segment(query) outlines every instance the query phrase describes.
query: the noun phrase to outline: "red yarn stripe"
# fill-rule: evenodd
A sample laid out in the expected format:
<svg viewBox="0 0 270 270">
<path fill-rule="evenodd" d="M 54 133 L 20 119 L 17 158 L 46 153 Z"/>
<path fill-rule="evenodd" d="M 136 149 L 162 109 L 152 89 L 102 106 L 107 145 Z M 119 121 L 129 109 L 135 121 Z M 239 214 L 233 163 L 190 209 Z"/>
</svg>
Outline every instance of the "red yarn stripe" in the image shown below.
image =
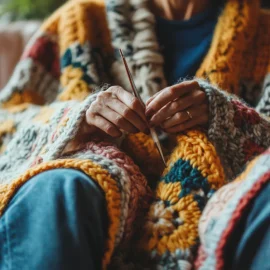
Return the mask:
<svg viewBox="0 0 270 270">
<path fill-rule="evenodd" d="M 254 184 L 254 185 L 250 191 L 246 194 L 246 196 L 241 199 L 237 207 L 234 212 L 230 221 L 227 227 L 223 233 L 221 237 L 221 239 L 215 253 L 216 253 L 216 257 L 217 263 L 216 270 L 222 270 L 224 265 L 224 262 L 223 253 L 226 243 L 226 241 L 228 237 L 232 232 L 235 226 L 240 219 L 241 216 L 246 207 L 250 202 L 258 193 L 262 188 L 265 183 L 270 179 L 270 171 L 266 173 Z"/>
</svg>

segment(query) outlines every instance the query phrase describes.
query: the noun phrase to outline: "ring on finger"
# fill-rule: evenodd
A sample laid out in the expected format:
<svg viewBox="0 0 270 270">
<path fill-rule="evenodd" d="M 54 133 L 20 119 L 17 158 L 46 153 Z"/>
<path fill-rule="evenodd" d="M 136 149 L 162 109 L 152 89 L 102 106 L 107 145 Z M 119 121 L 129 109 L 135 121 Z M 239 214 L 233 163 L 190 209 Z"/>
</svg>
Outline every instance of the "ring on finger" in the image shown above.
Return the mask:
<svg viewBox="0 0 270 270">
<path fill-rule="evenodd" d="M 191 113 L 187 110 L 185 110 L 185 111 L 190 119 L 193 119 L 193 117 Z"/>
</svg>

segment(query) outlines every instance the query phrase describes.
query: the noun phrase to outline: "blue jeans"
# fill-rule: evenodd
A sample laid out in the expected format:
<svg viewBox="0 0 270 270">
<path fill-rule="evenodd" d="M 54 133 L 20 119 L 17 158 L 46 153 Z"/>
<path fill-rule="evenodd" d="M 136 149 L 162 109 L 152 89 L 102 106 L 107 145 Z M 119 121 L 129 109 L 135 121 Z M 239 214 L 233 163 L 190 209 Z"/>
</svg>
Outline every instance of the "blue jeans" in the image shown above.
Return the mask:
<svg viewBox="0 0 270 270">
<path fill-rule="evenodd" d="M 107 216 L 104 195 L 97 185 L 87 176 L 81 172 L 69 169 L 58 169 L 42 173 L 34 177 L 23 186 L 12 199 L 0 221 L 0 270 L 72 270 L 77 269 L 84 270 L 101 270 L 101 265 L 107 228 Z M 255 199 L 237 227 L 228 243 L 225 253 L 226 269 L 245 270 L 252 269 L 270 270 L 270 226 L 270 184 L 267 184 Z"/>
<path fill-rule="evenodd" d="M 240 220 L 236 228 L 233 232 L 226 246 L 225 252 L 225 269 L 236 270 L 270 270 L 270 182 L 268 182 L 256 197 L 250 201 L 249 207 Z"/>
<path fill-rule="evenodd" d="M 66 269 L 95 270 L 101 269 L 101 264 L 104 251 L 104 244 L 106 239 L 107 223 L 106 205 L 103 192 L 99 188 L 90 178 L 81 172 L 70 169 L 57 169 L 42 173 L 34 177 L 23 186 L 12 199 L 0 221 L 0 270 L 57 270 Z"/>
</svg>

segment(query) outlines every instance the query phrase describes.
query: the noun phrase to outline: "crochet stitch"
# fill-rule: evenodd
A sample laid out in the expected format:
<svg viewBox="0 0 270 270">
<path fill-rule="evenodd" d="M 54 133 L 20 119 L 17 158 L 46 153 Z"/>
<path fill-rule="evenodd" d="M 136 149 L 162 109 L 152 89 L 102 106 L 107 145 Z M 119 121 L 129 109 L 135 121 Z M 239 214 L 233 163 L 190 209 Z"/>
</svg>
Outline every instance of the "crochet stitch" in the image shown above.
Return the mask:
<svg viewBox="0 0 270 270">
<path fill-rule="evenodd" d="M 203 210 L 208 201 L 216 191 L 243 171 L 244 166 L 255 156 L 266 150 L 270 145 L 270 123 L 266 115 L 270 116 L 269 103 L 270 39 L 270 15 L 259 9 L 259 0 L 228 0 L 218 21 L 210 49 L 196 75 L 201 88 L 205 91 L 209 104 L 209 127 L 207 131 L 193 130 L 176 136 L 174 150 L 168 153 L 167 167 L 164 171 L 153 141 L 149 136 L 141 133 L 127 135 L 119 146 L 115 141 L 89 136 L 87 143 L 77 142 L 76 138 L 84 121 L 85 112 L 106 84 L 116 84 L 130 90 L 118 52 L 120 47 L 124 52 L 141 95 L 146 100 L 167 85 L 163 71 L 163 60 L 155 33 L 155 18 L 148 6 L 148 0 L 77 0 L 68 2 L 47 19 L 28 45 L 9 82 L 0 93 L 0 212 L 2 216 L 10 199 L 24 183 L 40 172 L 55 168 L 71 168 L 83 171 L 99 184 L 104 193 L 109 219 L 108 236 L 103 261 L 103 268 L 126 269 L 160 268 L 169 269 L 191 269 L 200 243 L 198 225 Z M 243 96 L 249 102 L 260 100 L 257 108 L 251 109 L 237 97 L 220 90 Z M 213 258 L 213 250 L 207 250 L 205 266 Z M 67 146 L 76 144 L 73 151 L 66 151 Z"/>
<path fill-rule="evenodd" d="M 196 262 L 196 268 L 202 270 L 223 269 L 224 261 L 223 253 L 226 246 L 227 240 L 235 228 L 242 215 L 249 205 L 252 200 L 262 189 L 264 185 L 270 181 L 270 151 L 268 150 L 250 163 L 246 171 L 237 179 L 232 183 L 220 189 L 209 202 L 203 214 L 200 225 L 200 233 L 202 241 L 202 246 Z M 215 234 L 210 234 L 210 226 L 212 231 L 215 230 Z"/>
</svg>

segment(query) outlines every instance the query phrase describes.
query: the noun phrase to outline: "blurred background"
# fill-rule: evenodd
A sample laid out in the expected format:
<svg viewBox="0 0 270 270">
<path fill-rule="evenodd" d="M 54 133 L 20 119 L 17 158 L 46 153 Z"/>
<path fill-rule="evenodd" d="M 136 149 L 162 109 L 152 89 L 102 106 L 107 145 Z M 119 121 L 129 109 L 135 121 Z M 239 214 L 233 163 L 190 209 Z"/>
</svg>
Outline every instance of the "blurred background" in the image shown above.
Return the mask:
<svg viewBox="0 0 270 270">
<path fill-rule="evenodd" d="M 0 90 L 5 85 L 22 53 L 23 49 L 30 38 L 40 25 L 40 23 L 67 0 L 0 0 Z"/>
<path fill-rule="evenodd" d="M 0 89 L 5 85 L 17 62 L 28 40 L 38 28 L 43 20 L 67 0 L 0 0 Z M 270 0 L 262 0 L 262 6 L 265 8 L 270 8 Z"/>
</svg>

